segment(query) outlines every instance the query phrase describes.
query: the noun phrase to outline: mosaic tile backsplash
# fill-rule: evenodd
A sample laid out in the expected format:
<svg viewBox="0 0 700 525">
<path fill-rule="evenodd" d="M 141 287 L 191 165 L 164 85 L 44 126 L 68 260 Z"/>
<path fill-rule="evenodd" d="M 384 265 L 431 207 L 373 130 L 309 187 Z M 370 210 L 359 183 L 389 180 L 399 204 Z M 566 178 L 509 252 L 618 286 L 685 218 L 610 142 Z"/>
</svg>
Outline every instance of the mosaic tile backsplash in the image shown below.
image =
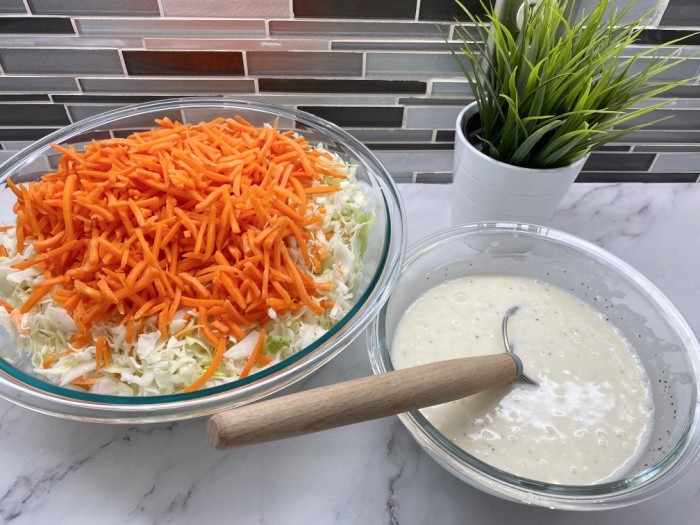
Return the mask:
<svg viewBox="0 0 700 525">
<path fill-rule="evenodd" d="M 174 96 L 208 95 L 262 100 L 305 110 L 337 123 L 369 145 L 399 182 L 450 182 L 455 118 L 462 107 L 472 99 L 443 37 L 454 38 L 455 17 L 464 21 L 464 15 L 453 0 L 356 0 L 344 3 L 334 0 L 0 0 L 0 163 L 27 144 L 64 125 L 116 107 Z M 670 94 L 678 99 L 654 117 L 672 116 L 650 129 L 635 132 L 619 142 L 591 155 L 578 181 L 606 181 L 695 182 L 700 174 L 700 55 L 672 71 L 678 79 L 696 77 Z M 639 0 L 628 13 L 629 18 L 649 12 L 647 27 L 629 53 L 689 34 L 683 55 L 700 52 L 700 3 L 696 0 L 670 0 L 657 7 L 657 0 Z M 482 10 L 480 0 L 462 0 L 477 16 Z M 576 0 L 581 10 L 596 0 Z"/>
</svg>

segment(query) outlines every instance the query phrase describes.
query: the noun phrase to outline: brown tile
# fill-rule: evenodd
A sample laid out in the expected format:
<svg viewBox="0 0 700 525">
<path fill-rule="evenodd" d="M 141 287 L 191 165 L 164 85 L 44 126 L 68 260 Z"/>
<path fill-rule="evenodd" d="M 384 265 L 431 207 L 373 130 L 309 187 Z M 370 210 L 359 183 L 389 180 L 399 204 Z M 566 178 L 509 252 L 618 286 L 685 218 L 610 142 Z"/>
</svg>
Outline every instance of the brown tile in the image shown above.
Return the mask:
<svg viewBox="0 0 700 525">
<path fill-rule="evenodd" d="M 124 51 L 123 54 L 128 73 L 132 75 L 141 75 L 156 76 L 167 75 L 171 76 L 192 75 L 218 76 L 243 75 L 244 71 L 242 53 L 238 52 L 160 51 Z"/>
<path fill-rule="evenodd" d="M 404 94 L 409 93 L 422 94 L 426 92 L 427 83 L 419 81 L 385 80 L 333 79 L 310 79 L 288 78 L 260 78 L 258 82 L 260 92 L 283 92 L 306 93 L 361 93 L 365 94 L 376 93 L 399 93 Z"/>
<path fill-rule="evenodd" d="M 411 19 L 415 18 L 417 0 L 386 1 L 368 0 L 340 1 L 316 0 L 293 0 L 294 15 L 298 17 L 341 18 Z"/>
<path fill-rule="evenodd" d="M 341 126 L 369 128 L 374 127 L 400 127 L 403 119 L 403 108 L 395 107 L 359 107 L 355 106 L 349 107 L 307 106 L 299 106 L 300 110 L 309 112 L 334 123 Z"/>
</svg>

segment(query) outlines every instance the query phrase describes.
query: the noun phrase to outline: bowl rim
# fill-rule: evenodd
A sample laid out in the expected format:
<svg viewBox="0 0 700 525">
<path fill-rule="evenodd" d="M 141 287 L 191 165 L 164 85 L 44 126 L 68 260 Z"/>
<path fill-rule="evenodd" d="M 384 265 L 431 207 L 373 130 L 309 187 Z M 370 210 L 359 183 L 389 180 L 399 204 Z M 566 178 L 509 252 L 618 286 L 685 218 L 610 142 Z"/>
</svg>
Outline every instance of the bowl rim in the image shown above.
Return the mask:
<svg viewBox="0 0 700 525">
<path fill-rule="evenodd" d="M 700 390 L 700 344 L 688 322 L 671 301 L 650 280 L 629 264 L 601 247 L 574 235 L 550 227 L 524 223 L 490 221 L 463 225 L 443 230 L 420 240 L 411 246 L 405 257 L 402 272 L 406 271 L 416 259 L 438 246 L 473 235 L 510 232 L 515 236 L 540 239 L 569 247 L 619 272 L 658 305 L 660 312 L 685 344 L 686 355 L 691 365 L 694 387 L 691 415 L 678 442 L 655 464 L 635 475 L 617 481 L 583 486 L 545 483 L 517 476 L 496 468 L 475 458 L 449 441 L 417 410 L 399 415 L 400 419 L 412 436 L 427 453 L 449 472 L 470 484 L 493 495 L 517 502 L 568 510 L 601 510 L 621 507 L 641 502 L 657 495 L 672 486 L 684 475 L 700 455 L 700 408 L 697 395 Z M 375 374 L 384 373 L 393 369 L 384 331 L 384 321 L 389 302 L 386 302 L 368 329 L 367 339 L 371 365 Z"/>
<path fill-rule="evenodd" d="M 243 403 L 266 396 L 303 378 L 331 359 L 362 331 L 389 296 L 397 279 L 406 248 L 406 229 L 404 204 L 393 178 L 375 155 L 360 141 L 338 126 L 310 113 L 269 103 L 226 97 L 177 97 L 136 104 L 98 114 L 64 127 L 34 142 L 0 165 L 0 183 L 50 149 L 51 144 L 60 143 L 70 138 L 130 117 L 161 111 L 203 108 L 253 110 L 271 114 L 270 118 L 278 116 L 309 127 L 342 143 L 365 164 L 372 180 L 377 184 L 381 198 L 381 205 L 387 210 L 385 236 L 378 265 L 366 290 L 343 318 L 317 340 L 283 361 L 240 380 L 192 392 L 153 396 L 110 396 L 72 390 L 37 379 L 0 358 L 0 396 L 41 412 L 68 417 L 72 415 L 54 411 L 49 406 L 54 405 L 80 410 L 82 416 L 73 415 L 77 419 L 93 418 L 97 421 L 123 422 L 136 418 L 146 421 L 164 420 L 159 416 L 181 419 L 175 412 L 185 408 L 195 416 L 211 412 L 236 402 L 228 398 L 240 397 Z M 389 212 L 393 207 L 398 211 L 393 218 Z M 106 414 L 113 411 L 119 413 L 115 418 Z"/>
</svg>

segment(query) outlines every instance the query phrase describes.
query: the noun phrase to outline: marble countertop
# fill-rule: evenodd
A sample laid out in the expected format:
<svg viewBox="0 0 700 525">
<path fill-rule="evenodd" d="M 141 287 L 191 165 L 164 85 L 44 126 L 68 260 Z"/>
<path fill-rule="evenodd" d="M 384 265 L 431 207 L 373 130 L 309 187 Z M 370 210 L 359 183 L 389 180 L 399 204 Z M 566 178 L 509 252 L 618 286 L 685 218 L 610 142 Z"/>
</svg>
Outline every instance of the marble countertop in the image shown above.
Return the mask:
<svg viewBox="0 0 700 525">
<path fill-rule="evenodd" d="M 37 414 L 0 399 L 0 522 L 14 525 L 55 523 L 146 524 L 238 523 L 245 524 L 480 524 L 592 524 L 641 525 L 663 523 L 678 525 L 696 523 L 700 510 L 700 464 L 696 465 L 680 483 L 653 500 L 625 509 L 587 513 L 554 511 L 506 502 L 478 491 L 450 475 L 424 454 L 395 417 L 282 441 L 219 452 L 207 445 L 204 420 L 133 427 L 77 423 Z M 552 226 L 595 242 L 635 266 L 666 293 L 700 334 L 700 236 L 688 237 L 700 220 L 700 184 L 574 184 L 552 221 Z M 401 189 L 408 212 L 409 243 L 448 225 L 449 185 L 403 185 Z M 307 388 L 371 374 L 362 336 L 303 385 Z"/>
</svg>

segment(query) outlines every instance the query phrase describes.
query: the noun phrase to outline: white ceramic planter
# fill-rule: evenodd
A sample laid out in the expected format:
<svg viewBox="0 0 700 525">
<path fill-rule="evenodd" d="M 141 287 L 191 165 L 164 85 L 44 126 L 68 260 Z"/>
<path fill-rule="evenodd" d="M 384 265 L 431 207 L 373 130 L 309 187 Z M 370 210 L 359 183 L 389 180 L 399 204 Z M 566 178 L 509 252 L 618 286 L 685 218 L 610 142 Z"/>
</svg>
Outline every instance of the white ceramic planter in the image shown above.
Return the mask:
<svg viewBox="0 0 700 525">
<path fill-rule="evenodd" d="M 454 170 L 451 219 L 453 225 L 486 221 L 500 221 L 519 222 L 543 225 L 548 223 L 564 195 L 576 178 L 586 160 L 586 157 L 567 167 L 553 169 L 531 169 L 506 164 L 488 157 L 473 146 L 464 136 L 464 124 L 478 111 L 476 102 L 466 106 L 457 118 L 454 157 Z"/>
</svg>

